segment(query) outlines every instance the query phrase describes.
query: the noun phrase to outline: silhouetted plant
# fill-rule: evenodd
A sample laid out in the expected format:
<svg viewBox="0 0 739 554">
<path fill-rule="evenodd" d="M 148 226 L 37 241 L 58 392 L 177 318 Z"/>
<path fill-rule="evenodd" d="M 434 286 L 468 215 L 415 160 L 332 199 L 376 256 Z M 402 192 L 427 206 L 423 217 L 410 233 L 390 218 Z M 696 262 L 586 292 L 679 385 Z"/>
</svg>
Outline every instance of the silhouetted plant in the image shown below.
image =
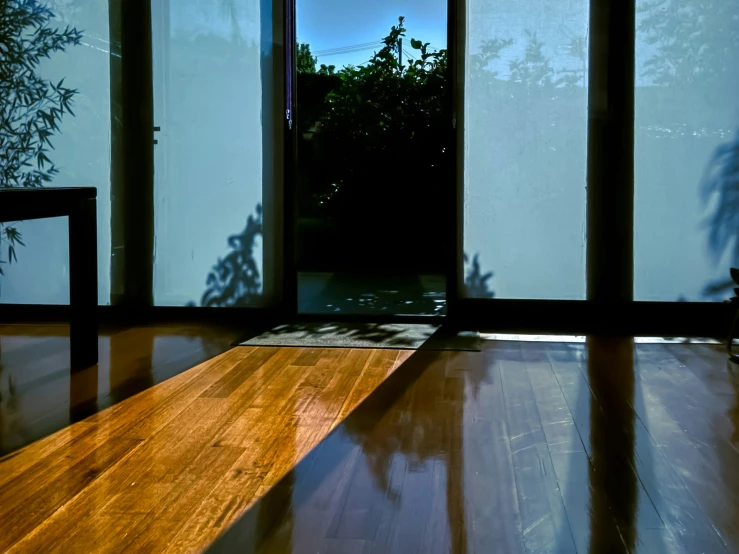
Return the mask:
<svg viewBox="0 0 739 554">
<path fill-rule="evenodd" d="M 0 0 L 0 188 L 19 187 L 41 187 L 59 172 L 47 155 L 53 147 L 51 140 L 65 114 L 74 115 L 71 108 L 76 90 L 65 87 L 63 79 L 56 84 L 42 78 L 38 73 L 38 66 L 44 58 L 50 58 L 52 54 L 65 51 L 68 46 L 80 44 L 82 32 L 68 26 L 62 30 L 52 28 L 49 23 L 55 16 L 49 8 L 36 0 Z M 3 243 L 7 244 L 7 264 L 16 261 L 16 247 L 24 245 L 21 235 L 13 223 L 0 223 L 0 263 L 6 262 L 2 259 Z M 0 265 L 0 275 L 4 274 Z"/>
<path fill-rule="evenodd" d="M 555 85 L 568 87 L 583 86 L 588 85 L 585 81 L 587 76 L 587 59 L 588 55 L 587 48 L 587 38 L 579 36 L 573 36 L 570 41 L 567 52 L 569 56 L 576 59 L 579 63 L 579 67 L 572 69 L 564 69 L 557 72 L 561 77 L 555 81 Z"/>
<path fill-rule="evenodd" d="M 493 276 L 493 272 L 482 273 L 479 259 L 479 254 L 475 254 L 465 276 L 465 288 L 468 296 L 475 298 L 494 298 L 494 293 L 490 288 L 488 282 Z M 469 262 L 468 256 L 465 254 L 464 259 L 465 265 Z"/>
<path fill-rule="evenodd" d="M 217 262 L 207 277 L 207 288 L 201 299 L 201 305 L 207 307 L 224 307 L 247 306 L 253 305 L 260 296 L 262 291 L 261 274 L 254 253 L 257 237 L 261 236 L 263 231 L 262 222 L 262 207 L 259 203 L 256 208 L 256 215 L 248 217 L 246 226 L 243 232 L 229 237 L 227 242 L 232 251 Z"/>
<path fill-rule="evenodd" d="M 529 90 L 536 88 L 549 87 L 553 85 L 553 79 L 555 72 L 549 60 L 544 54 L 543 49 L 544 45 L 542 41 L 538 40 L 535 32 L 524 30 L 528 39 L 525 51 L 524 58 L 511 61 L 509 65 L 510 73 L 510 80 L 515 83 L 523 84 Z"/>
<path fill-rule="evenodd" d="M 642 14 L 637 30 L 654 52 L 644 63 L 642 74 L 658 85 L 693 85 L 709 89 L 724 81 L 734 70 L 739 53 L 739 3 L 725 0 L 655 0 L 640 3 L 637 11 Z"/>
<path fill-rule="evenodd" d="M 730 263 L 739 265 L 739 130 L 733 140 L 718 147 L 704 175 L 701 190 L 704 204 L 712 207 L 712 211 L 708 219 L 709 230 L 709 246 L 717 262 L 731 248 Z M 706 287 L 705 294 L 712 296 L 721 293 L 732 286 L 732 281 L 721 280 Z"/>
<path fill-rule="evenodd" d="M 498 78 L 498 72 L 490 69 L 490 63 L 495 60 L 500 59 L 502 51 L 513 44 L 513 39 L 496 39 L 485 40 L 481 45 L 480 52 L 470 55 L 470 62 L 473 73 L 478 73 L 484 71 L 492 78 Z"/>
<path fill-rule="evenodd" d="M 298 43 L 297 48 L 297 55 L 296 64 L 298 73 L 307 74 L 313 74 L 317 72 L 316 66 L 317 62 L 317 57 L 313 56 L 311 52 L 310 45 L 306 43 Z"/>
</svg>

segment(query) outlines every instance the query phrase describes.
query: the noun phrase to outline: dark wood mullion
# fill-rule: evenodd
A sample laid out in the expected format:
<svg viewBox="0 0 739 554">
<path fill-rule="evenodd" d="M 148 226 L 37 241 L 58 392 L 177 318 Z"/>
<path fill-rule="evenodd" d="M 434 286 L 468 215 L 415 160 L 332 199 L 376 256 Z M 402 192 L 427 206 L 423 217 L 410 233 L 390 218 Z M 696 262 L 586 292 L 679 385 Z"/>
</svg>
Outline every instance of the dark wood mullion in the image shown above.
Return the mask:
<svg viewBox="0 0 739 554">
<path fill-rule="evenodd" d="M 263 227 L 262 231 L 263 249 L 262 277 L 265 305 L 275 309 L 284 302 L 285 272 L 284 256 L 285 240 L 285 214 L 284 203 L 285 159 L 284 112 L 285 96 L 284 92 L 285 82 L 284 24 L 285 12 L 284 0 L 260 0 L 261 26 L 262 34 L 260 66 L 262 81 L 262 206 Z M 246 212 L 251 212 L 255 206 L 245 206 Z"/>
<path fill-rule="evenodd" d="M 111 64 L 112 148 L 111 185 L 111 277 L 112 303 L 130 310 L 140 310 L 153 304 L 154 200 L 154 143 L 151 10 L 151 0 L 110 0 Z"/>
<path fill-rule="evenodd" d="M 298 278 L 296 260 L 296 248 L 297 214 L 296 205 L 297 153 L 297 89 L 296 36 L 296 0 L 284 0 L 283 36 L 284 40 L 284 99 L 281 119 L 284 130 L 284 213 L 283 224 L 284 235 L 283 252 L 283 298 L 281 312 L 287 317 L 295 316 L 298 312 Z"/>
<path fill-rule="evenodd" d="M 111 229 L 110 288 L 111 292 L 110 303 L 116 305 L 123 303 L 125 291 L 124 259 L 125 255 L 124 242 L 124 171 L 125 163 L 123 143 L 124 139 L 122 68 L 122 0 L 108 0 L 109 32 L 110 112 L 110 123 L 111 133 L 110 142 L 111 164 L 110 169 Z M 106 186 L 101 182 L 100 187 Z"/>
<path fill-rule="evenodd" d="M 445 259 L 446 273 L 446 294 L 447 314 L 448 318 L 455 318 L 458 304 L 463 294 L 464 265 L 463 252 L 464 245 L 463 220 L 464 185 L 464 98 L 465 84 L 464 73 L 465 69 L 466 7 L 466 0 L 448 0 L 448 37 L 447 41 L 450 85 L 451 94 L 449 107 L 452 120 L 450 124 L 450 156 L 453 161 L 449 179 L 447 202 L 450 210 L 444 214 L 449 222 L 447 244 Z"/>
<path fill-rule="evenodd" d="M 590 0 L 589 88 L 588 101 L 587 233 L 587 300 L 600 305 L 629 305 L 633 300 L 634 134 L 635 0 Z"/>
</svg>

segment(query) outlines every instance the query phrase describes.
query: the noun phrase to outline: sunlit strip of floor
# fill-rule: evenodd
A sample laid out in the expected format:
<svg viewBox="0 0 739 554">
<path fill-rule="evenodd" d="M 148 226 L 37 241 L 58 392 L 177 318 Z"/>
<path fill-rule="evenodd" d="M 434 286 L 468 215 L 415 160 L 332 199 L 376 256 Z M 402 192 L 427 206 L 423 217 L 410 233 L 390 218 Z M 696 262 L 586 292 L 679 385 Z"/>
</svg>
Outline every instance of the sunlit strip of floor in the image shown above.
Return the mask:
<svg viewBox="0 0 739 554">
<path fill-rule="evenodd" d="M 0 462 L 0 551 L 29 552 L 157 551 L 187 552 L 203 549 L 336 427 L 349 413 L 412 353 L 398 350 L 270 348 L 238 347 L 3 458 Z"/>
</svg>

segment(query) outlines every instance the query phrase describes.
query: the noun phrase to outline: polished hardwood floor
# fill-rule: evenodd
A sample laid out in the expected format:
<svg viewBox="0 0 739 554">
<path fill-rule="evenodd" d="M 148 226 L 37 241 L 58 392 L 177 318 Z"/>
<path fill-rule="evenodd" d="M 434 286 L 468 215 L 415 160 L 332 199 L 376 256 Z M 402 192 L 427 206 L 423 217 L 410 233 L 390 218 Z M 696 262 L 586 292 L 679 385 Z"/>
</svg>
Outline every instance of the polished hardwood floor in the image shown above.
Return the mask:
<svg viewBox="0 0 739 554">
<path fill-rule="evenodd" d="M 211 546 L 210 552 L 341 553 L 627 553 L 706 553 L 739 552 L 739 373 L 719 346 L 699 345 L 633 344 L 632 339 L 588 338 L 587 344 L 486 342 L 483 353 L 417 351 L 326 439 Z"/>
<path fill-rule="evenodd" d="M 101 338 L 101 345 L 119 335 L 120 348 L 109 347 L 95 373 L 95 387 L 65 373 L 64 333 L 48 337 L 48 329 L 0 327 L 2 437 L 6 454 L 0 462 L 0 552 L 187 552 L 386 553 L 403 552 L 602 553 L 617 552 L 660 553 L 739 552 L 739 368 L 731 364 L 720 346 L 701 344 L 634 344 L 632 339 L 588 337 L 586 344 L 484 341 L 483 352 L 459 352 L 270 348 L 228 348 L 230 331 L 191 328 L 125 329 Z M 136 344 L 155 343 L 148 354 Z"/>
<path fill-rule="evenodd" d="M 154 386 L 140 387 L 142 391 L 0 459 L 0 551 L 21 552 L 118 552 L 188 552 L 205 548 L 240 515 L 312 449 L 410 353 L 394 350 L 366 350 L 236 347 Z M 149 329 L 136 329 L 138 333 L 151 336 Z M 136 356 L 127 349 L 120 356 Z"/>
<path fill-rule="evenodd" d="M 130 328 L 126 327 L 102 329 L 99 338 L 99 364 L 72 374 L 69 361 L 69 327 L 65 325 L 0 325 L 0 457 L 157 384 L 229 349 L 232 342 L 239 337 L 239 331 L 229 327 L 172 325 Z"/>
</svg>

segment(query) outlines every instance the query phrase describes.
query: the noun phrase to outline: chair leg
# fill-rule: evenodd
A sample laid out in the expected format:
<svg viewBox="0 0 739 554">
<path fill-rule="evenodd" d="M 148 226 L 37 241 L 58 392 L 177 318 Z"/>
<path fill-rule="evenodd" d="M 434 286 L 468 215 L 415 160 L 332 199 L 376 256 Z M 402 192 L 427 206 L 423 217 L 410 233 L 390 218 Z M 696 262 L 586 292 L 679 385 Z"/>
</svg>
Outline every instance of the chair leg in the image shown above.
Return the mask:
<svg viewBox="0 0 739 554">
<path fill-rule="evenodd" d="M 71 323 L 70 327 L 71 359 L 72 370 L 76 371 L 98 363 L 97 288 L 97 240 L 96 199 L 89 199 L 82 202 L 69 216 L 70 282 Z"/>
</svg>

